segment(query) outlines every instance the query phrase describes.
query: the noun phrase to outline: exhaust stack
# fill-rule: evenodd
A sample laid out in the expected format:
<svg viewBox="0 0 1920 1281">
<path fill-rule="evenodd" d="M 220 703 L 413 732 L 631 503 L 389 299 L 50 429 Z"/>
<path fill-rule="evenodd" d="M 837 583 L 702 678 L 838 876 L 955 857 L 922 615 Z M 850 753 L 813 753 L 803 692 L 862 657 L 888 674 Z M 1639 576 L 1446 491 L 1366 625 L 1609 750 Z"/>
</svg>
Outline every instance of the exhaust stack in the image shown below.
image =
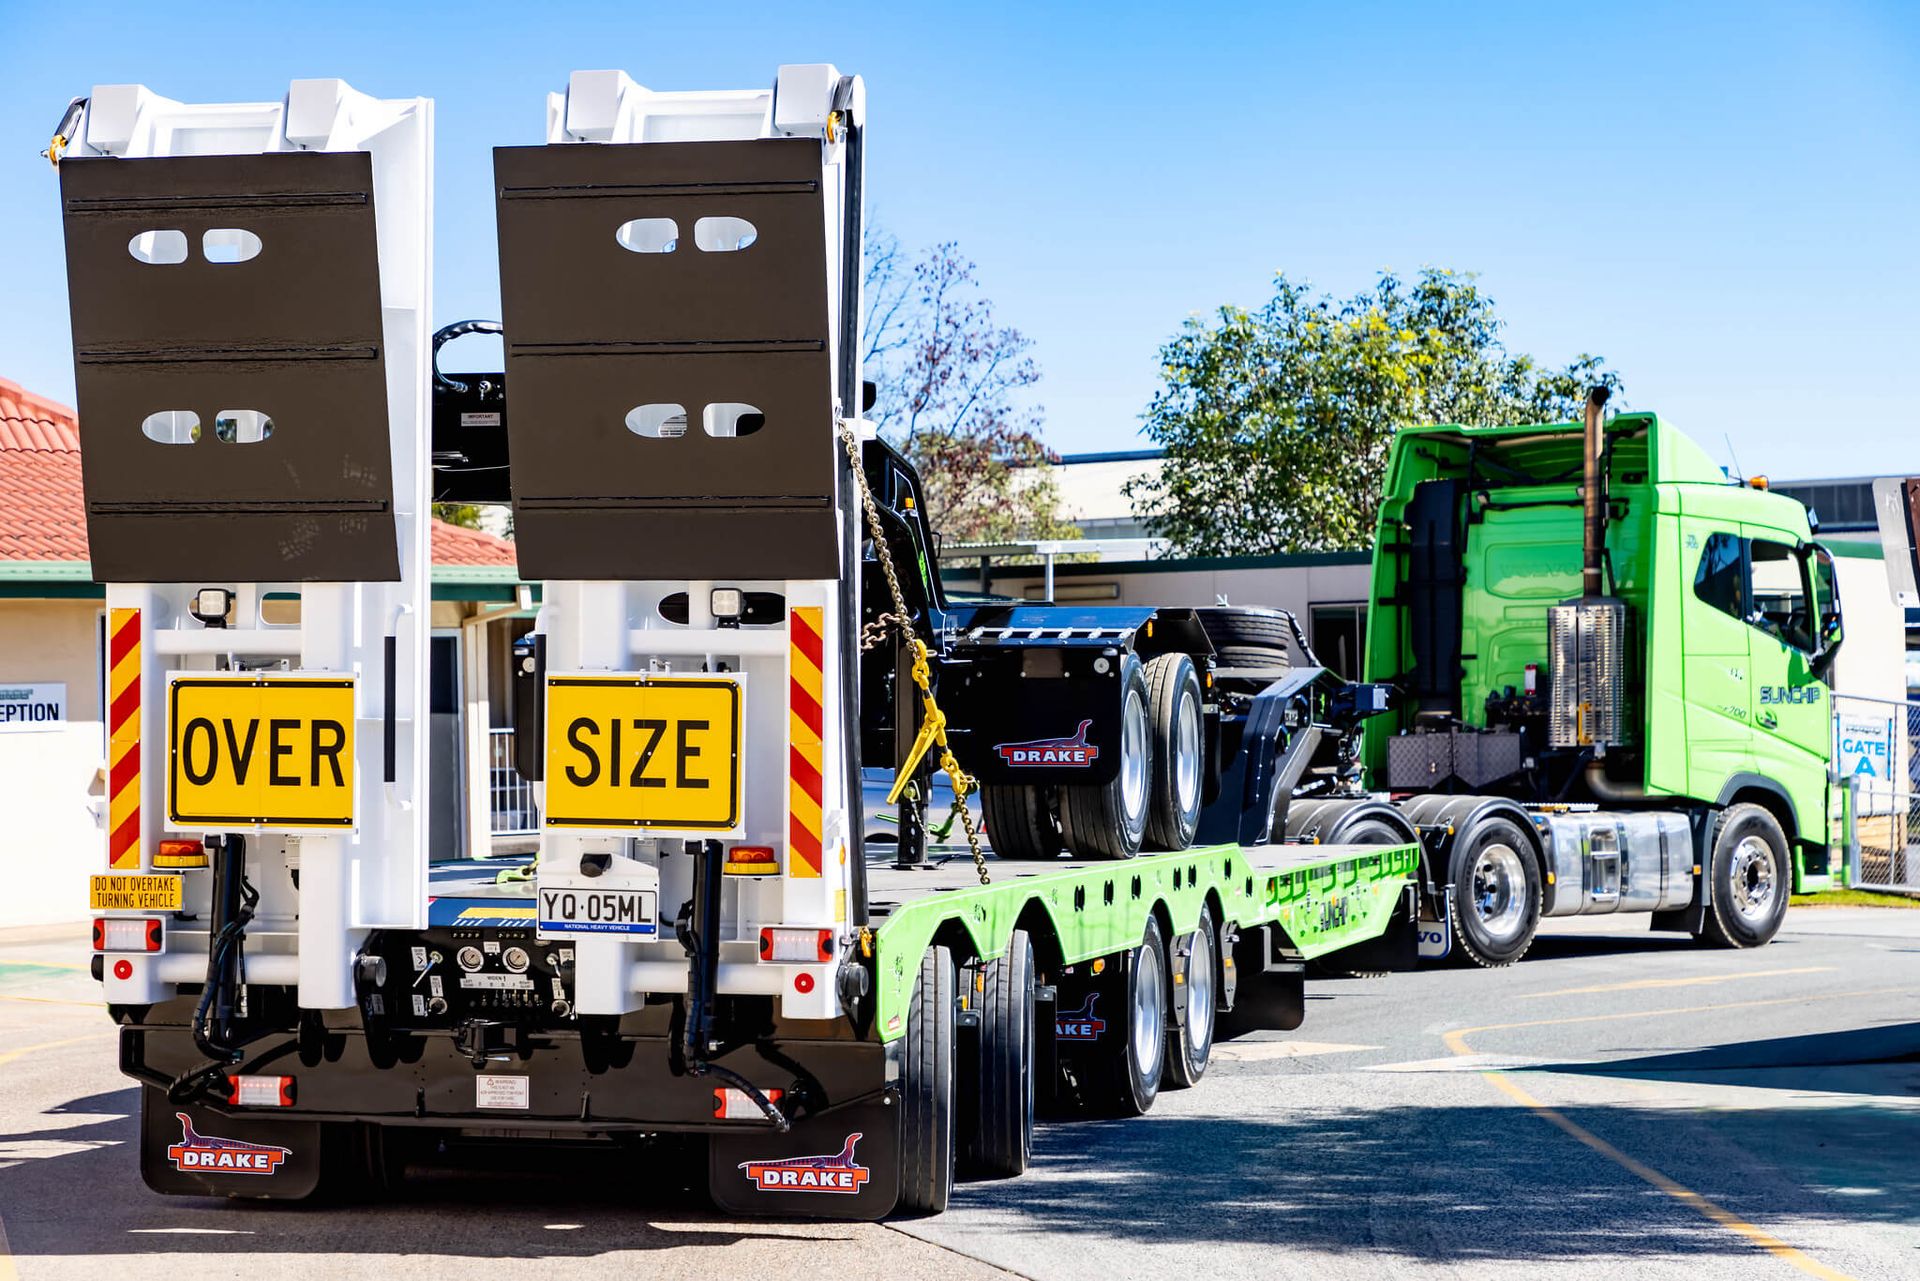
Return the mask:
<svg viewBox="0 0 1920 1281">
<path fill-rule="evenodd" d="M 1602 565 L 1605 513 L 1604 488 L 1601 467 L 1604 446 L 1603 411 L 1609 397 L 1609 389 L 1602 385 L 1591 388 L 1585 407 L 1583 467 L 1584 528 L 1583 551 L 1583 596 L 1597 599 L 1603 592 Z"/>
</svg>

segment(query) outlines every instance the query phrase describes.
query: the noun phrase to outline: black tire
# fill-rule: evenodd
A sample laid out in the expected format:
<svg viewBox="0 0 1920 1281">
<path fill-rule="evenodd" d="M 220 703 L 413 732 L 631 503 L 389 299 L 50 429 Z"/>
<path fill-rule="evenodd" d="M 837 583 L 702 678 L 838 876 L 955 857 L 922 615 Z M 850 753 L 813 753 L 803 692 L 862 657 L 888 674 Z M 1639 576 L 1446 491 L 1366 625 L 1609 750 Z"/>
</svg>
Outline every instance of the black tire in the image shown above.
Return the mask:
<svg viewBox="0 0 1920 1281">
<path fill-rule="evenodd" d="M 938 1214 L 946 1210 L 955 1176 L 955 1018 L 956 976 L 951 953 L 945 946 L 934 946 L 924 954 L 909 1010 L 902 1078 L 902 1132 L 900 1192 L 896 1208 L 906 1214 Z"/>
<path fill-rule="evenodd" d="M 1206 1072 L 1215 1038 L 1219 973 L 1219 951 L 1217 931 L 1209 911 L 1203 907 L 1185 967 L 1185 983 L 1169 988 L 1170 1010 L 1180 1010 L 1184 1003 L 1184 1018 L 1170 1018 L 1163 1083 L 1170 1088 L 1188 1088 L 1197 1084 Z"/>
<path fill-rule="evenodd" d="M 1145 664 L 1152 753 L 1148 823 L 1144 842 L 1153 849 L 1172 851 L 1186 849 L 1193 843 L 1200 819 L 1205 763 L 1200 680 L 1190 657 L 1179 652 L 1156 656 Z"/>
<path fill-rule="evenodd" d="M 1120 859 L 1137 856 L 1145 839 L 1150 807 L 1152 766 L 1151 727 L 1146 680 L 1139 660 L 1131 654 L 1124 656 L 1120 684 L 1121 731 L 1118 736 L 1120 757 L 1114 777 L 1104 785 L 1064 785 L 1059 788 L 1059 819 L 1065 847 L 1078 857 Z"/>
<path fill-rule="evenodd" d="M 1119 1013 L 1127 1035 L 1107 1044 L 1089 1069 L 1088 1109 L 1100 1115 L 1135 1116 L 1146 1114 L 1157 1098 L 1167 1056 L 1168 992 L 1166 945 L 1157 923 L 1149 918 L 1140 944 L 1125 957 L 1125 1009 Z"/>
<path fill-rule="evenodd" d="M 1451 856 L 1449 875 L 1454 888 L 1451 911 L 1454 936 L 1466 958 L 1485 969 L 1511 965 L 1526 953 L 1534 938 L 1542 907 L 1543 881 L 1532 842 L 1513 820 L 1498 815 L 1470 825 L 1456 840 Z"/>
<path fill-rule="evenodd" d="M 1764 945 L 1774 938 L 1785 918 L 1791 881 L 1791 865 L 1786 835 L 1776 817 L 1762 806 L 1740 802 L 1718 815 L 1711 847 L 1711 899 L 1699 938 L 1712 946 L 1748 949 Z"/>
<path fill-rule="evenodd" d="M 1252 670 L 1271 675 L 1285 674 L 1291 667 L 1289 643 L 1293 632 L 1285 616 L 1277 610 L 1249 608 L 1206 608 L 1195 611 L 1214 649 L 1216 664 L 1221 667 Z"/>
<path fill-rule="evenodd" d="M 1025 930 L 1015 930 L 1004 955 L 984 966 L 984 987 L 980 995 L 978 1087 L 973 1116 L 964 1139 L 964 1165 L 969 1172 L 988 1178 L 1014 1177 L 1024 1173 L 1031 1163 L 1035 1110 L 1035 969 L 1032 943 Z"/>
<path fill-rule="evenodd" d="M 1058 856 L 1063 847 L 1060 829 L 1053 812 L 1049 787 L 1022 785 L 986 785 L 981 795 L 985 825 L 990 845 L 997 856 L 1013 859 L 1050 859 Z"/>
</svg>

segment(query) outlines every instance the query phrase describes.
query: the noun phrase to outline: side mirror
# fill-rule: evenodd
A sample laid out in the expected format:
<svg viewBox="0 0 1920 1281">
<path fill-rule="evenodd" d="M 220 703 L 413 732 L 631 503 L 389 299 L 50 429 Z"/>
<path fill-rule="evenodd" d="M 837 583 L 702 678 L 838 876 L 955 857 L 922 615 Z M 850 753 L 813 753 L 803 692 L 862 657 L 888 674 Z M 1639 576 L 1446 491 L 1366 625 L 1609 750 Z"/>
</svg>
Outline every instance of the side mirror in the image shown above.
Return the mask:
<svg viewBox="0 0 1920 1281">
<path fill-rule="evenodd" d="M 1810 658 L 1815 670 L 1825 672 L 1844 637 L 1843 621 L 1834 559 L 1829 549 L 1819 543 L 1808 543 L 1801 547 L 1804 583 L 1810 617 L 1813 621 L 1813 650 Z"/>
</svg>

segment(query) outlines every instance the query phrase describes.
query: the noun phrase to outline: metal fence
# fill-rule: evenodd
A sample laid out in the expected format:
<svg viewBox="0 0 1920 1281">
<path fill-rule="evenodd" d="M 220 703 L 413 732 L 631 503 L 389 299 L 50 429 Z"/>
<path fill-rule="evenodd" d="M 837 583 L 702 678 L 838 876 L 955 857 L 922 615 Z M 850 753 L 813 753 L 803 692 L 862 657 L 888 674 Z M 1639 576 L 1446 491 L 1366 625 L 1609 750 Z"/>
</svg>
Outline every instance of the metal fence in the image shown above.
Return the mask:
<svg viewBox="0 0 1920 1281">
<path fill-rule="evenodd" d="M 519 836 L 536 834 L 539 827 L 538 809 L 531 784 L 524 780 L 514 767 L 515 731 L 510 728 L 489 730 L 489 769 L 488 773 L 490 829 L 493 836 Z"/>
<path fill-rule="evenodd" d="M 1849 789 L 1847 853 L 1850 884 L 1861 887 L 1920 891 L 1920 702 L 1883 700 L 1850 695 L 1834 695 L 1835 770 Z"/>
</svg>

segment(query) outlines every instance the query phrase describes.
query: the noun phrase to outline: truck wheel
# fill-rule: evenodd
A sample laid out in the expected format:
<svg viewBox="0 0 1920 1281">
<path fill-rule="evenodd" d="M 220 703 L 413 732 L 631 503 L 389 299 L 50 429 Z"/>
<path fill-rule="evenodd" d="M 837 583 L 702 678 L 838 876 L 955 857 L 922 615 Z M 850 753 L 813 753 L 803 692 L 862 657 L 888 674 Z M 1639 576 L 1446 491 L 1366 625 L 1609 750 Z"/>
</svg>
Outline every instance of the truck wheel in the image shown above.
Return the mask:
<svg viewBox="0 0 1920 1281">
<path fill-rule="evenodd" d="M 1030 1165 L 1035 1114 L 1035 987 L 1033 947 L 1027 931 L 1015 930 L 1005 955 L 985 966 L 980 1012 L 977 1114 L 964 1142 L 967 1168 L 991 1179 L 1023 1174 Z"/>
<path fill-rule="evenodd" d="M 1765 945 L 1778 932 L 1787 910 L 1790 869 L 1786 836 L 1775 816 L 1762 806 L 1741 802 L 1722 812 L 1716 827 L 1711 856 L 1711 899 L 1700 937 L 1705 942 L 1722 947 L 1747 948 Z"/>
<path fill-rule="evenodd" d="M 1126 968 L 1126 1036 L 1120 1046 L 1108 1046 L 1091 1073 L 1094 1087 L 1087 1101 L 1092 1111 L 1109 1115 L 1132 1116 L 1145 1114 L 1154 1104 L 1165 1068 L 1168 1018 L 1168 971 L 1166 945 L 1157 923 L 1149 918 L 1141 943 L 1131 952 Z"/>
<path fill-rule="evenodd" d="M 1454 892 L 1452 906 L 1454 934 L 1467 956 L 1481 967 L 1496 968 L 1514 963 L 1530 948 L 1542 908 L 1542 879 L 1530 840 L 1509 818 L 1494 817 L 1471 826 L 1456 845 L 1450 862 Z"/>
<path fill-rule="evenodd" d="M 1191 658 L 1185 654 L 1168 652 L 1145 663 L 1152 745 L 1151 791 L 1146 841 L 1153 849 L 1177 851 L 1192 845 L 1200 818 L 1205 749 L 1202 734 L 1201 686 Z"/>
<path fill-rule="evenodd" d="M 1013 859 L 1050 859 L 1058 856 L 1062 848 L 1061 834 L 1050 804 L 1049 788 L 1037 786 L 1011 785 L 988 785 L 982 788 L 981 799 L 989 842 L 997 856 Z"/>
<path fill-rule="evenodd" d="M 1215 659 L 1219 666 L 1254 671 L 1270 677 L 1284 676 L 1290 669 L 1290 628 L 1284 615 L 1273 609 L 1216 607 L 1199 609 L 1196 613 L 1215 651 Z"/>
<path fill-rule="evenodd" d="M 1130 654 L 1123 659 L 1119 761 L 1114 779 L 1103 785 L 1062 786 L 1059 790 L 1060 823 L 1066 846 L 1075 856 L 1114 859 L 1133 858 L 1141 849 L 1148 822 L 1151 768 L 1151 731 L 1146 683 L 1139 660 Z"/>
<path fill-rule="evenodd" d="M 956 976 L 950 949 L 937 945 L 925 952 L 909 1009 L 901 1084 L 902 1104 L 901 1178 L 897 1209 L 912 1214 L 939 1214 L 946 1209 L 954 1180 L 955 1153 L 954 1090 Z"/>
<path fill-rule="evenodd" d="M 1182 1010 L 1184 1020 L 1170 1021 L 1164 1084 L 1174 1088 L 1188 1088 L 1198 1083 L 1208 1067 L 1215 1032 L 1218 952 L 1217 933 L 1209 911 L 1202 909 L 1197 930 L 1191 935 L 1191 951 L 1186 960 L 1183 984 L 1170 989 L 1173 1008 Z"/>
</svg>

